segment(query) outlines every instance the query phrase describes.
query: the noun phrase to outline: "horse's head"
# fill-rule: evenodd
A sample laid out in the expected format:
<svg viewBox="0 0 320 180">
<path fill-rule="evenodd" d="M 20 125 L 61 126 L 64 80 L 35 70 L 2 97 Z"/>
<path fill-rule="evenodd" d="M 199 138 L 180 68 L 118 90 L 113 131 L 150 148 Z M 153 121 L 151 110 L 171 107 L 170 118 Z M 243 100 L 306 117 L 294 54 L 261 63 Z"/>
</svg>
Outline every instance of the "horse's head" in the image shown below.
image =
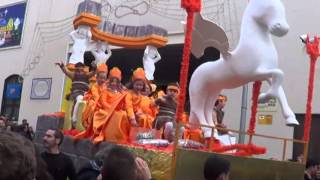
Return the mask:
<svg viewBox="0 0 320 180">
<path fill-rule="evenodd" d="M 250 0 L 251 12 L 253 17 L 259 24 L 265 28 L 272 34 L 280 37 L 286 35 L 289 30 L 289 26 L 286 19 L 285 9 L 283 4 L 282 4 L 281 0 Z"/>
</svg>

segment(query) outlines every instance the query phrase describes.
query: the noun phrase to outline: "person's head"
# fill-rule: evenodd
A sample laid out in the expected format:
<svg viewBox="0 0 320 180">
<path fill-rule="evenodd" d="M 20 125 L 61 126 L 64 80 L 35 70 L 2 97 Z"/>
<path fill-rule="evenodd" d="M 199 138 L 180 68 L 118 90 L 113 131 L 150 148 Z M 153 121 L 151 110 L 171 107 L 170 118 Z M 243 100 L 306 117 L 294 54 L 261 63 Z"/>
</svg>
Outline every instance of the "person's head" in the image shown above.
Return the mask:
<svg viewBox="0 0 320 180">
<path fill-rule="evenodd" d="M 107 76 L 105 72 L 98 72 L 96 75 L 96 81 L 98 85 L 100 85 L 104 84 L 107 78 Z"/>
<path fill-rule="evenodd" d="M 5 116 L 4 116 L 0 116 L 0 119 L 4 120 L 6 123 L 7 119 Z"/>
<path fill-rule="evenodd" d="M 141 93 L 145 96 L 149 96 L 152 92 L 152 88 L 150 83 L 146 83 L 145 86 L 145 88 L 143 92 Z"/>
<path fill-rule="evenodd" d="M 63 133 L 58 129 L 48 129 L 46 132 L 44 138 L 43 136 L 43 141 L 44 147 L 48 150 L 50 150 L 54 148 L 57 148 L 62 144 L 64 137 Z"/>
<path fill-rule="evenodd" d="M 227 101 L 227 96 L 223 95 L 220 94 L 217 99 L 215 103 L 215 108 L 218 109 L 223 109 L 224 108 Z"/>
<path fill-rule="evenodd" d="M 302 153 L 297 157 L 296 161 L 300 163 L 303 163 L 304 159 L 304 155 Z"/>
<path fill-rule="evenodd" d="M 135 180 L 136 178 L 136 165 L 134 156 L 126 149 L 122 147 L 118 146 L 114 146 L 109 152 L 109 154 L 104 160 L 104 162 L 103 167 L 101 172 L 102 176 L 102 180 L 128 180 L 130 179 Z"/>
<path fill-rule="evenodd" d="M 110 71 L 108 78 L 115 78 L 119 80 L 120 82 L 122 78 L 122 73 L 120 69 L 117 67 L 113 67 Z"/>
<path fill-rule="evenodd" d="M 174 98 L 176 98 L 178 95 L 180 91 L 180 88 L 178 83 L 169 83 L 166 90 L 166 94 L 171 97 Z"/>
<path fill-rule="evenodd" d="M 80 74 L 86 73 L 85 72 L 84 70 L 85 66 L 83 63 L 79 62 L 75 64 L 75 68 L 74 72 Z"/>
<path fill-rule="evenodd" d="M 132 89 L 137 92 L 141 92 L 145 91 L 145 84 L 144 80 L 138 79 L 136 81 L 135 79 L 132 83 Z"/>
<path fill-rule="evenodd" d="M 142 68 L 138 68 L 133 72 L 132 81 L 132 88 L 130 88 L 137 92 L 143 92 L 145 89 L 145 80 L 146 82 L 145 74 L 144 70 Z"/>
<path fill-rule="evenodd" d="M 109 85 L 108 83 L 109 88 L 114 89 L 112 90 L 118 89 L 122 86 L 121 84 L 122 74 L 120 69 L 116 67 L 115 67 L 111 69 L 108 77 L 109 81 Z"/>
<path fill-rule="evenodd" d="M 229 178 L 230 165 L 229 161 L 215 155 L 212 155 L 208 157 L 205 163 L 204 170 L 204 174 L 205 180 L 228 180 Z"/>
<path fill-rule="evenodd" d="M 1 119 L 0 120 L 0 129 L 5 129 L 6 127 L 6 125 L 5 120 Z"/>
<path fill-rule="evenodd" d="M 16 180 L 20 179 L 27 180 L 33 180 L 36 176 L 36 165 L 35 150 L 33 145 L 30 141 L 23 137 L 19 135 L 9 131 L 0 130 L 0 180 Z"/>
<path fill-rule="evenodd" d="M 23 119 L 22 122 L 23 125 L 28 124 L 27 119 Z"/>
<path fill-rule="evenodd" d="M 108 72 L 108 66 L 105 64 L 100 64 L 97 68 L 96 80 L 98 85 L 101 85 L 106 81 Z"/>
<path fill-rule="evenodd" d="M 306 172 L 307 170 L 310 174 L 310 175 L 314 176 L 316 174 L 318 165 L 319 165 L 319 163 L 312 159 L 308 159 L 306 163 Z"/>
<path fill-rule="evenodd" d="M 116 145 L 112 144 L 111 144 L 106 147 L 102 149 L 101 149 L 95 154 L 93 159 L 99 167 L 102 167 L 103 165 L 104 159 L 106 159 L 110 152 Z"/>
</svg>

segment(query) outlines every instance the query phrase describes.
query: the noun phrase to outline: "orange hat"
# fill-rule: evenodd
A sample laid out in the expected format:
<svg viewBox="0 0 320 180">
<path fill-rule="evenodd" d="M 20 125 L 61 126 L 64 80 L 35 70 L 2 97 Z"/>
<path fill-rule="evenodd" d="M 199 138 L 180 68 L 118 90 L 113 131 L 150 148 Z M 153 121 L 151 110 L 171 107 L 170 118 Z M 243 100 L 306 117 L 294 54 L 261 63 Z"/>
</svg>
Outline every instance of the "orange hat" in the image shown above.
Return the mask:
<svg viewBox="0 0 320 180">
<path fill-rule="evenodd" d="M 107 73 L 108 71 L 108 66 L 105 64 L 100 64 L 97 68 L 97 72 L 100 73 L 98 72 L 103 72 Z"/>
<path fill-rule="evenodd" d="M 134 81 L 139 79 L 142 80 L 146 80 L 145 73 L 143 69 L 141 68 L 137 68 L 133 73 L 132 80 Z"/>
<path fill-rule="evenodd" d="M 120 80 L 122 79 L 122 74 L 120 69 L 116 67 L 114 67 L 110 70 L 109 77 L 109 78 L 114 77 Z"/>
</svg>

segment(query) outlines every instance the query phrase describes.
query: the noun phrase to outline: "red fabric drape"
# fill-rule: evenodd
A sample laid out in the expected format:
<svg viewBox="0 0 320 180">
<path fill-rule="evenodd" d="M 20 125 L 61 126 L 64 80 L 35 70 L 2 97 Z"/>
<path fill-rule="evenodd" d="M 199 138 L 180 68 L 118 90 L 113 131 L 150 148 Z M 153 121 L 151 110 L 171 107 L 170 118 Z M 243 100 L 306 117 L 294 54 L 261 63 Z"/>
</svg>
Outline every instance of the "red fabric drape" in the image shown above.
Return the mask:
<svg viewBox="0 0 320 180">
<path fill-rule="evenodd" d="M 312 117 L 312 106 L 314 87 L 314 80 L 315 76 L 316 60 L 318 59 L 319 55 L 319 41 L 317 36 L 314 37 L 314 41 L 312 44 L 309 39 L 309 35 L 308 34 L 306 45 L 308 55 L 309 53 L 310 61 L 309 77 L 308 82 L 308 92 L 306 108 L 306 114 L 304 122 L 304 133 L 303 140 L 308 141 L 309 141 L 310 137 L 310 132 L 312 120 L 311 115 Z"/>
<path fill-rule="evenodd" d="M 247 131 L 248 133 L 253 134 L 255 133 L 256 119 L 257 109 L 258 103 L 258 99 L 262 83 L 260 82 L 262 81 L 256 81 L 255 83 L 254 81 L 253 88 L 252 102 L 251 111 L 251 115 L 250 120 L 249 127 Z"/>
<path fill-rule="evenodd" d="M 186 9 L 187 13 L 187 23 L 186 28 L 185 41 L 181 66 L 180 75 L 180 92 L 178 100 L 177 112 L 176 113 L 177 121 L 181 121 L 183 116 L 185 103 L 188 73 L 189 71 L 189 64 L 190 56 L 192 41 L 192 33 L 194 17 L 194 13 L 196 12 L 200 12 L 201 8 L 201 0 L 182 0 L 181 2 L 181 6 Z"/>
</svg>

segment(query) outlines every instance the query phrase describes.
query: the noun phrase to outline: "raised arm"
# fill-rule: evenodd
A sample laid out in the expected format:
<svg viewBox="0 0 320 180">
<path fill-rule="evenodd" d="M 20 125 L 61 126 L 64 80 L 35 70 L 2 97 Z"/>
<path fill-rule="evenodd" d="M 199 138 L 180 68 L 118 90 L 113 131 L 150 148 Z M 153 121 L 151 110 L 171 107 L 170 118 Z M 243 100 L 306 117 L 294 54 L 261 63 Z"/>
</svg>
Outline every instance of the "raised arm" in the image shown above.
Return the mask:
<svg viewBox="0 0 320 180">
<path fill-rule="evenodd" d="M 105 55 L 107 55 L 106 60 L 107 62 L 110 57 L 111 57 L 112 53 L 112 52 L 108 44 L 106 44 L 106 46 L 107 54 Z"/>
<path fill-rule="evenodd" d="M 94 61 L 91 63 L 92 69 L 93 70 L 88 73 L 89 78 L 93 77 L 96 73 L 97 66 L 95 62 Z"/>
<path fill-rule="evenodd" d="M 90 41 L 92 37 L 92 34 L 90 29 L 88 29 L 87 34 L 87 39 Z"/>
<path fill-rule="evenodd" d="M 73 79 L 74 75 L 74 73 L 68 70 L 65 66 L 63 62 L 59 62 L 61 63 L 55 63 L 55 65 L 59 66 L 62 71 L 65 75 L 71 79 Z"/>
<path fill-rule="evenodd" d="M 161 97 L 159 98 L 154 101 L 155 105 L 159 105 L 158 106 L 161 104 L 165 103 L 166 99 L 165 101 L 164 97 Z"/>
<path fill-rule="evenodd" d="M 155 63 L 159 61 L 160 59 L 161 61 L 161 56 L 157 49 L 155 51 L 156 53 L 154 59 L 153 59 Z"/>
<path fill-rule="evenodd" d="M 75 41 L 76 39 L 75 35 L 77 32 L 77 30 L 72 31 L 70 34 L 69 34 L 72 40 Z"/>
</svg>

